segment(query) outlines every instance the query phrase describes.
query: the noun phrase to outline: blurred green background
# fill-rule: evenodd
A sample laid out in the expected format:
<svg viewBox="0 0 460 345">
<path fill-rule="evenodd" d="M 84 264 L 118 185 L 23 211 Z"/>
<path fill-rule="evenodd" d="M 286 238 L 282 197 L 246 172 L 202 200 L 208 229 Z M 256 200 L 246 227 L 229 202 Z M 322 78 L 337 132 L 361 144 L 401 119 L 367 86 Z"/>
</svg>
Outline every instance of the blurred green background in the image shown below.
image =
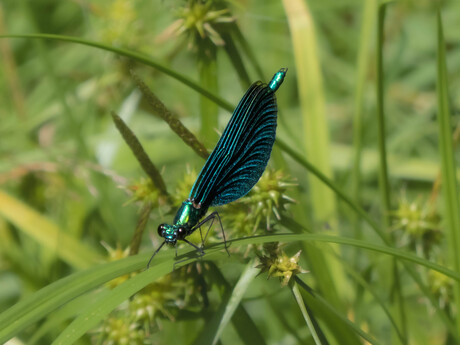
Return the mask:
<svg viewBox="0 0 460 345">
<path fill-rule="evenodd" d="M 18 344 L 76 343 L 81 344 L 333 344 L 460 344 L 460 229 L 455 162 L 460 131 L 460 1 L 290 0 L 258 1 L 1 0 L 0 5 L 0 329 L 0 340 Z M 169 113 L 197 136 L 191 146 L 201 143 L 211 152 L 233 109 L 252 81 L 267 81 L 282 67 L 289 68 L 285 82 L 277 92 L 278 110 L 277 140 L 267 172 L 248 197 L 219 209 L 228 240 L 259 236 L 230 244 L 231 257 L 224 252 L 218 227 L 214 228 L 208 253 L 200 260 L 189 247 L 180 247 L 179 255 L 190 255 L 191 263 L 173 270 L 174 248 L 163 248 L 148 271 L 143 270 L 153 250 L 160 244 L 156 229 L 159 223 L 171 223 L 177 208 L 187 195 L 205 160 L 184 142 L 187 134 L 173 132 Z M 149 179 L 112 121 L 111 112 L 118 114 L 137 137 L 165 182 L 168 196 Z M 128 254 L 147 221 L 139 252 L 128 259 Z M 57 34 L 53 37 L 4 38 L 5 35 Z M 287 242 L 280 248 L 261 246 L 263 242 Z M 138 88 L 143 81 L 151 91 Z M 199 93 L 200 87 L 213 95 Z M 66 36 L 81 39 L 78 44 Z"/>
</svg>

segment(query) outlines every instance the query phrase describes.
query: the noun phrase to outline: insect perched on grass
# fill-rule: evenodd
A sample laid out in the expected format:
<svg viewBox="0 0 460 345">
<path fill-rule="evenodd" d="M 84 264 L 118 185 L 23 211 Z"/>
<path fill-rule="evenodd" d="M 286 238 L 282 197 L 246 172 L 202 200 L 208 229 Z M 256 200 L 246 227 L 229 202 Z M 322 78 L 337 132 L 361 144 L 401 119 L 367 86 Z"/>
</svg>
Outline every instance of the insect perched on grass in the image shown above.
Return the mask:
<svg viewBox="0 0 460 345">
<path fill-rule="evenodd" d="M 275 138 L 277 122 L 277 109 L 275 93 L 282 83 L 287 72 L 287 68 L 282 68 L 273 77 L 268 85 L 259 81 L 252 84 L 243 97 L 234 111 L 231 118 L 220 139 L 202 169 L 191 191 L 188 199 L 183 202 L 174 219 L 172 225 L 166 224 L 160 224 L 158 228 L 158 235 L 166 239 L 153 254 L 148 265 L 164 244 L 177 245 L 178 240 L 184 241 L 198 250 L 204 256 L 203 246 L 213 222 L 217 218 L 221 228 L 225 245 L 227 250 L 225 235 L 219 214 L 215 211 L 202 220 L 210 206 L 224 205 L 236 200 L 248 193 L 257 182 L 265 169 L 269 159 Z M 196 229 L 200 230 L 202 244 L 201 248 L 187 240 L 186 237 L 192 234 Z M 204 239 L 201 232 L 201 226 L 210 220 L 211 222 Z"/>
</svg>

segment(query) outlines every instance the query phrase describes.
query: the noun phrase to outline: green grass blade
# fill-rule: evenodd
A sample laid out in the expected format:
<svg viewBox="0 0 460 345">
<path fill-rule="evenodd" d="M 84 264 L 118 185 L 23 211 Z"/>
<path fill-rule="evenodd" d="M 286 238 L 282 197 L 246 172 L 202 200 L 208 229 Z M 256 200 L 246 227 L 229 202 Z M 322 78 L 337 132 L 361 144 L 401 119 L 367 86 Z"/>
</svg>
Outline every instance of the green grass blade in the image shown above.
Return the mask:
<svg viewBox="0 0 460 345">
<path fill-rule="evenodd" d="M 384 27 L 387 4 L 383 3 L 378 7 L 377 26 L 377 44 L 376 61 L 377 67 L 376 84 L 376 88 L 378 135 L 379 161 L 380 159 L 379 170 L 379 187 L 382 203 L 383 222 L 386 229 L 390 226 L 391 195 L 391 188 L 389 180 L 386 141 L 386 132 L 385 109 L 384 105 L 385 99 L 385 80 L 383 55 L 384 39 Z M 399 321 L 402 327 L 402 331 L 404 335 L 404 339 L 407 339 L 405 302 L 400 283 L 398 265 L 393 261 L 393 288 L 395 292 L 394 307 L 397 311 Z"/>
<path fill-rule="evenodd" d="M 366 89 L 366 78 L 368 71 L 369 64 L 371 56 L 370 56 L 372 33 L 373 32 L 376 18 L 375 14 L 377 9 L 377 0 L 368 0 L 363 2 L 360 38 L 359 48 L 357 60 L 357 69 L 356 84 L 354 96 L 353 134 L 353 162 L 351 188 L 355 201 L 360 201 L 361 167 L 362 143 L 364 96 Z"/>
<path fill-rule="evenodd" d="M 393 248 L 386 246 L 379 245 L 365 241 L 349 238 L 337 236 L 314 234 L 276 234 L 278 235 L 258 236 L 228 241 L 235 245 L 256 244 L 271 242 L 289 242 L 300 241 L 317 242 L 334 243 L 353 246 L 369 250 L 378 253 L 382 253 L 401 259 L 432 269 L 458 281 L 460 281 L 460 273 L 457 272 L 440 265 L 419 257 L 411 252 L 397 248 Z"/>
<path fill-rule="evenodd" d="M 357 68 L 354 94 L 353 117 L 353 144 L 352 159 L 351 182 L 351 187 L 350 191 L 354 201 L 360 204 L 361 200 L 362 175 L 361 171 L 362 167 L 363 142 L 364 104 L 364 97 L 366 93 L 366 84 L 369 66 L 371 58 L 371 42 L 374 37 L 372 34 L 375 29 L 377 6 L 377 0 L 362 1 L 362 6 L 360 34 L 357 61 Z M 352 225 L 354 237 L 358 239 L 362 239 L 362 222 L 356 214 L 351 217 L 353 223 Z M 361 258 L 360 251 L 356 250 L 354 254 L 353 262 L 355 267 L 359 267 Z M 363 296 L 358 294 L 356 296 L 358 305 Z M 361 315 L 357 314 L 357 320 L 359 321 Z"/>
<path fill-rule="evenodd" d="M 208 97 L 223 108 L 229 111 L 233 111 L 234 107 L 230 104 L 200 87 L 199 85 L 182 75 L 150 59 L 145 55 L 106 45 L 96 42 L 82 39 L 75 37 L 57 35 L 43 34 L 28 34 L 26 35 L 0 35 L 0 37 L 21 38 L 29 38 L 50 39 L 66 41 L 90 46 L 113 52 L 120 55 L 128 57 L 155 68 L 176 79 L 200 93 Z M 334 183 L 311 164 L 307 162 L 304 158 L 293 150 L 285 143 L 277 137 L 276 143 L 284 151 L 317 177 L 330 188 L 331 188 L 346 202 L 357 212 L 366 219 L 373 228 L 378 232 L 378 226 L 366 215 L 364 211 L 358 211 L 359 207 L 354 203 L 343 193 L 338 193 L 338 188 L 334 188 Z M 380 237 L 384 237 L 383 233 L 379 233 Z"/>
<path fill-rule="evenodd" d="M 298 285 L 294 282 L 292 285 L 291 290 L 298 305 L 303 317 L 312 336 L 316 345 L 323 345 L 328 344 L 326 339 L 321 340 L 319 335 L 317 333 L 316 329 L 317 323 L 312 320 L 313 316 L 314 315 L 310 315 L 311 311 L 307 309 L 304 302 L 298 287 Z"/>
<path fill-rule="evenodd" d="M 333 174 L 330 159 L 330 148 L 329 129 L 327 123 L 321 67 L 318 50 L 315 24 L 307 3 L 302 0 L 284 0 L 283 3 L 289 26 L 295 61 L 301 115 L 304 152 L 314 166 L 326 176 L 331 177 Z M 307 253 L 312 271 L 318 282 L 320 289 L 334 305 L 338 306 L 342 303 L 348 282 L 339 265 L 333 265 L 329 258 L 323 256 L 320 250 L 308 248 Z M 313 176 L 308 174 L 309 190 L 308 195 L 312 208 L 313 221 L 322 227 L 326 221 L 331 232 L 337 232 L 336 211 L 336 198 L 333 192 Z"/>
<path fill-rule="evenodd" d="M 219 325 L 215 333 L 212 343 L 214 345 L 218 342 L 225 328 L 233 316 L 243 297 L 249 286 L 254 279 L 260 271 L 255 266 L 254 260 L 251 260 L 246 266 L 246 268 L 241 275 L 232 292 L 228 302 L 226 305 L 225 310 L 220 320 Z"/>
<path fill-rule="evenodd" d="M 299 0 L 284 0 L 283 3 L 289 24 L 296 65 L 296 72 L 298 80 L 298 88 L 303 127 L 303 136 L 305 140 L 305 152 L 313 164 L 328 177 L 332 177 L 332 169 L 330 164 L 329 131 L 327 124 L 325 110 L 325 100 L 322 83 L 321 68 L 318 55 L 314 22 L 310 12 L 305 1 Z M 315 220 L 319 222 L 330 221 L 331 216 L 334 217 L 336 210 L 336 203 L 334 194 L 327 188 L 310 176 L 309 182 L 311 198 Z"/>
<path fill-rule="evenodd" d="M 0 330 L 0 343 L 3 343 L 35 322 L 43 318 L 56 309 L 77 297 L 91 290 L 112 279 L 134 271 L 143 267 L 148 259 L 148 255 L 135 256 L 122 260 L 96 266 L 90 269 L 76 273 L 50 284 L 22 300 L 1 314 L 0 315 L 0 323 L 2 327 Z"/>
<path fill-rule="evenodd" d="M 377 40 L 377 49 L 376 60 L 377 67 L 376 86 L 378 134 L 378 142 L 380 163 L 379 168 L 379 185 L 382 201 L 383 212 L 384 216 L 383 219 L 387 227 L 389 224 L 389 216 L 391 207 L 390 194 L 390 187 L 388 175 L 388 169 L 386 143 L 385 141 L 386 135 L 386 129 L 384 111 L 384 77 L 383 56 L 384 34 L 384 22 L 386 10 L 386 4 L 379 6 L 378 15 Z"/>
<path fill-rule="evenodd" d="M 49 314 L 54 310 L 77 297 L 114 278 L 135 271 L 144 267 L 151 253 L 145 253 L 102 265 L 97 266 L 86 271 L 76 273 L 51 284 L 18 303 L 0 315 L 0 324 L 5 325 L 0 331 L 0 342 L 5 342 L 25 328 Z M 460 282 L 460 274 L 447 268 L 400 249 L 392 248 L 354 239 L 333 236 L 312 234 L 279 234 L 275 235 L 250 237 L 227 242 L 232 246 L 242 246 L 272 242 L 292 242 L 307 241 L 313 243 L 317 242 L 334 243 L 353 246 L 388 255 L 432 269 Z M 153 264 L 146 274 L 118 290 L 114 289 L 105 299 L 92 306 L 78 317 L 69 327 L 65 334 L 69 335 L 72 339 L 76 339 L 73 331 L 80 335 L 94 326 L 98 322 L 84 319 L 90 318 L 95 312 L 98 320 L 102 319 L 106 315 L 122 301 L 127 298 L 157 277 L 171 272 L 175 261 L 173 251 L 166 251 L 157 255 Z M 210 259 L 217 255 L 223 255 L 224 243 L 210 245 L 207 249 L 204 259 Z M 179 250 L 178 260 L 189 258 L 194 261 L 201 259 L 195 250 Z"/>
<path fill-rule="evenodd" d="M 193 344 L 201 345 L 210 344 L 216 339 L 216 334 L 220 328 L 226 327 L 222 323 L 225 313 L 229 317 L 231 316 L 232 325 L 242 341 L 248 344 L 261 345 L 266 345 L 265 341 L 257 326 L 242 304 L 237 301 L 241 296 L 234 294 L 235 290 L 232 286 L 226 279 L 218 267 L 210 261 L 209 263 L 211 269 L 210 273 L 219 286 L 224 290 L 221 297 L 221 302 L 215 313 L 208 319 L 199 336 L 194 340 Z M 249 273 L 244 277 L 240 277 L 240 282 L 244 285 L 240 285 L 243 289 L 238 292 L 238 294 L 243 293 L 248 286 L 243 286 L 252 282 L 250 270 L 250 266 L 248 264 L 244 274 Z"/>
<path fill-rule="evenodd" d="M 83 244 L 78 239 L 73 237 L 66 233 L 50 220 L 19 200 L 0 190 L 0 216 L 10 222 L 25 234 L 33 239 L 44 248 L 48 251 L 55 253 L 55 255 L 72 266 L 79 269 L 87 268 L 102 259 L 100 255 L 90 247 Z"/>
<path fill-rule="evenodd" d="M 72 344 L 91 329 L 97 326 L 99 322 L 103 320 L 109 313 L 119 305 L 144 287 L 161 277 L 171 272 L 171 265 L 167 262 L 163 262 L 154 266 L 154 268 L 146 270 L 116 287 L 108 294 L 104 296 L 84 310 L 58 337 L 52 344 L 57 345 Z"/>
<path fill-rule="evenodd" d="M 444 204 L 444 214 L 448 241 L 450 248 L 450 254 L 449 261 L 452 268 L 458 273 L 460 273 L 460 205 L 458 195 L 459 192 L 457 184 L 453 145 L 451 122 L 451 117 L 449 107 L 447 81 L 448 76 L 446 63 L 445 46 L 441 15 L 438 11 L 437 20 L 437 32 L 438 38 L 437 57 L 437 88 L 438 110 L 439 140 L 441 159 L 442 189 L 442 193 Z M 454 292 L 456 309 L 460 311 L 460 284 L 458 281 L 454 286 Z M 460 317 L 457 315 L 456 321 L 457 325 L 457 337 L 460 337 Z"/>
<path fill-rule="evenodd" d="M 27 344 L 32 345 L 39 342 L 39 340 L 49 334 L 56 333 L 56 329 L 63 329 L 68 323 L 70 321 L 80 313 L 83 308 L 96 302 L 101 297 L 110 292 L 108 289 L 99 289 L 95 293 L 91 292 L 78 297 L 63 306 L 54 312 L 49 314 L 45 321 L 41 323 L 38 329 L 28 341 Z"/>
<path fill-rule="evenodd" d="M 460 282 L 460 273 L 426 259 L 420 257 L 407 250 L 399 249 L 372 243 L 367 241 L 344 237 L 318 234 L 303 234 L 282 234 L 258 236 L 254 236 L 231 240 L 227 240 L 229 245 L 238 247 L 253 244 L 261 244 L 271 242 L 278 242 L 287 243 L 304 241 L 308 242 L 333 243 L 362 248 L 377 253 L 386 254 L 401 260 L 411 262 L 436 271 Z M 213 254 L 224 248 L 224 243 L 216 243 L 208 246 L 205 256 Z M 189 256 L 194 253 L 194 249 L 187 251 L 179 251 L 182 255 L 178 255 L 178 259 Z M 172 257 L 169 262 L 174 262 Z"/>
</svg>

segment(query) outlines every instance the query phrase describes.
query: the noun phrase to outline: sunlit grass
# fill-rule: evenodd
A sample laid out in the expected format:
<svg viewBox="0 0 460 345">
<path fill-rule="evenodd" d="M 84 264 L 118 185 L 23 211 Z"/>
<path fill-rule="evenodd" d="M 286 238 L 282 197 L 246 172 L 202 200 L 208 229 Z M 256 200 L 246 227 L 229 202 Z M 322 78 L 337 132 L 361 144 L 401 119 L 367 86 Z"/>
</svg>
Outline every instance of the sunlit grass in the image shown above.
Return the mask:
<svg viewBox="0 0 460 345">
<path fill-rule="evenodd" d="M 289 1 L 240 4 L 215 2 L 153 2 L 133 4 L 127 0 L 92 2 L 40 2 L 7 2 L 0 4 L 0 55 L 4 62 L 0 76 L 0 275 L 0 342 L 14 340 L 38 344 L 193 343 L 197 344 L 236 343 L 267 344 L 290 343 L 323 344 L 455 344 L 460 340 L 460 293 L 458 171 L 452 133 L 458 122 L 458 83 L 457 65 L 459 24 L 454 15 L 460 8 L 456 2 L 445 2 L 438 17 L 435 3 L 353 1 L 344 3 Z M 171 222 L 179 202 L 187 196 L 196 175 L 224 127 L 230 113 L 248 85 L 259 78 L 264 81 L 281 67 L 289 68 L 285 82 L 277 93 L 279 116 L 277 138 L 269 172 L 246 199 L 218 209 L 223 221 L 231 256 L 226 255 L 219 230 L 213 229 L 203 257 L 187 247 L 163 248 L 146 271 L 147 262 L 159 242 L 156 230 L 159 223 Z M 199 242 L 198 232 L 189 238 Z"/>
</svg>

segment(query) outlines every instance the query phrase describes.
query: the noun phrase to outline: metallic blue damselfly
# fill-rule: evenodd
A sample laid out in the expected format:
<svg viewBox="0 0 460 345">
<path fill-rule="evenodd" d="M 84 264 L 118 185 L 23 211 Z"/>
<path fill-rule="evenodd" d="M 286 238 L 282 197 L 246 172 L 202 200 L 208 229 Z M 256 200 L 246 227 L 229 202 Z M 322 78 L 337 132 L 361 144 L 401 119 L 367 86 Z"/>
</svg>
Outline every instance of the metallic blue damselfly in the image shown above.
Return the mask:
<svg viewBox="0 0 460 345">
<path fill-rule="evenodd" d="M 287 68 L 282 68 L 273 77 L 268 85 L 259 81 L 252 84 L 243 97 L 236 108 L 220 139 L 202 169 L 191 191 L 188 199 L 184 201 L 177 212 L 172 225 L 162 223 L 158 228 L 158 234 L 165 239 L 153 254 L 148 264 L 165 244 L 176 245 L 178 240 L 184 241 L 198 250 L 200 254 L 204 256 L 204 243 L 214 220 L 217 219 L 221 228 L 226 248 L 226 240 L 220 217 L 217 212 L 213 212 L 202 220 L 210 206 L 217 206 L 227 204 L 247 194 L 258 181 L 265 169 L 269 159 L 275 139 L 277 122 L 277 107 L 275 93 L 282 84 L 287 72 Z M 201 226 L 209 221 L 212 221 L 205 236 L 201 236 L 202 244 L 200 248 L 185 238 L 199 228 L 201 235 Z"/>
</svg>

